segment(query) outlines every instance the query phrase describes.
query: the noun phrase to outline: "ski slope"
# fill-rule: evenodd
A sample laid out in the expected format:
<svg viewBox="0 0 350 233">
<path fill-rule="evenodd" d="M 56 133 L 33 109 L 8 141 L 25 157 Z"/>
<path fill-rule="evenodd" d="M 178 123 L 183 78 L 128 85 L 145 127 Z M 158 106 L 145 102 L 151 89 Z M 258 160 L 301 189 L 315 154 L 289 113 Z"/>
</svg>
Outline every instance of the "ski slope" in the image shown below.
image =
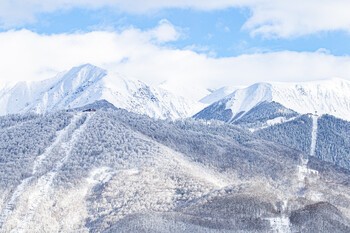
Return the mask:
<svg viewBox="0 0 350 233">
<path fill-rule="evenodd" d="M 310 154 L 311 156 L 315 156 L 316 150 L 317 135 L 318 131 L 318 116 L 316 115 L 312 115 L 312 128 L 311 139 Z"/>
<path fill-rule="evenodd" d="M 26 232 L 26 226 L 31 220 L 40 204 L 45 198 L 49 198 L 51 187 L 52 189 L 52 184 L 55 177 L 69 157 L 76 141 L 78 140 L 86 125 L 91 117 L 91 113 L 76 113 L 74 116 L 70 124 L 62 130 L 58 132 L 55 141 L 46 150 L 43 154 L 37 157 L 33 164 L 32 176 L 29 177 L 23 180 L 16 188 L 6 204 L 0 216 L 0 232 L 2 232 L 4 225 L 16 207 L 17 203 L 23 194 L 30 189 L 33 189 L 28 198 L 28 205 L 27 212 L 22 214 L 23 218 L 18 221 L 17 227 L 10 232 Z M 45 170 L 50 166 L 45 166 L 44 160 L 54 160 L 57 155 L 62 156 L 54 165 L 52 170 Z M 85 122 L 81 125 L 79 125 L 81 121 Z"/>
<path fill-rule="evenodd" d="M 65 163 L 68 159 L 75 144 L 84 130 L 91 117 L 91 113 L 89 114 L 78 113 L 74 117 L 73 121 L 67 129 L 60 133 L 60 135 L 58 138 L 60 141 L 58 152 L 63 157 L 57 161 L 52 170 L 48 172 L 39 178 L 33 192 L 29 195 L 28 211 L 25 215 L 24 219 L 20 220 L 18 225 L 14 232 L 27 232 L 26 224 L 30 223 L 38 207 L 43 200 L 50 197 L 52 186 L 54 179 Z M 79 125 L 79 121 L 84 119 L 83 118 L 85 114 L 87 118 L 84 121 L 83 125 Z M 68 138 L 66 133 L 71 133 L 70 138 L 66 141 L 62 141 L 63 138 Z M 35 164 L 40 166 L 40 162 Z M 46 157 L 50 154 L 46 153 Z"/>
</svg>

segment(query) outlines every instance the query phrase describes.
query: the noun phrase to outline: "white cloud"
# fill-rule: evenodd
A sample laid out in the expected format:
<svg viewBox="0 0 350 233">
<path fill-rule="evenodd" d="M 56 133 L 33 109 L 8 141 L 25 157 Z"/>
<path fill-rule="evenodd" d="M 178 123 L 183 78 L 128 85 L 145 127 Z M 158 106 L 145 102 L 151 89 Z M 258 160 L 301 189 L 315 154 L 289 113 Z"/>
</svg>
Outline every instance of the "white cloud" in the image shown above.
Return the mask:
<svg viewBox="0 0 350 233">
<path fill-rule="evenodd" d="M 151 56 L 161 49 L 160 45 L 165 42 L 176 40 L 181 35 L 172 24 L 163 19 L 156 28 L 146 31 L 144 31 L 134 28 L 127 29 L 119 33 L 115 32 L 98 31 L 83 33 L 45 35 L 38 34 L 28 30 L 9 31 L 0 33 L 0 58 L 1 62 L 0 71 L 0 81 L 35 80 L 39 80 L 49 78 L 61 71 L 69 69 L 73 66 L 88 63 L 107 68 L 116 67 L 120 64 L 130 63 L 135 59 L 142 57 L 147 61 L 147 56 Z"/>
<path fill-rule="evenodd" d="M 150 0 L 146 1 L 142 0 L 132 0 L 128 1 L 122 0 L 74 0 L 76 1 L 66 0 L 45 1 L 39 0 L 0 0 L 0 25 L 7 28 L 14 25 L 25 24 L 34 22 L 37 14 L 55 12 L 53 11 L 75 8 L 96 9 L 104 7 L 114 8 L 119 11 L 142 14 L 151 12 L 166 8 L 188 8 L 207 11 L 213 10 L 224 9 L 231 7 L 248 8 L 251 13 L 244 25 L 243 28 L 251 32 L 251 35 L 261 35 L 265 37 L 293 37 L 328 31 L 333 31 L 337 30 L 350 32 L 350 15 L 347 10 L 350 9 L 350 1 L 346 0 L 296 0 L 292 1 L 286 0 L 196 0 L 189 1 L 181 0 Z"/>
<path fill-rule="evenodd" d="M 157 28 L 147 31 L 143 31 L 133 28 L 127 29 L 119 33 L 99 31 L 84 33 L 48 35 L 41 35 L 27 30 L 0 32 L 0 81 L 37 80 L 49 78 L 59 72 L 84 63 L 90 63 L 107 69 L 111 71 L 116 71 L 128 77 L 136 78 L 151 84 L 157 84 L 164 81 L 191 86 L 196 86 L 216 88 L 225 85 L 245 85 L 262 81 L 299 81 L 329 78 L 335 76 L 342 78 L 350 78 L 350 56 L 336 56 L 326 53 L 322 50 L 314 52 L 294 52 L 288 51 L 260 53 L 224 58 L 217 58 L 193 51 L 189 48 L 185 49 L 174 49 L 165 46 L 158 41 L 172 40 L 178 36 L 160 36 L 154 31 L 165 26 L 163 21 Z M 170 31 L 177 30 L 168 28 L 164 31 Z M 170 23 L 166 22 L 166 27 L 171 27 Z M 174 35 L 178 33 L 169 33 Z"/>
<path fill-rule="evenodd" d="M 350 15 L 348 11 L 350 7 L 350 1 L 346 0 L 295 0 L 291 1 L 285 0 L 254 0 L 249 4 L 246 5 L 252 10 L 252 15 L 245 24 L 244 28 L 250 31 L 252 35 L 261 35 L 269 37 L 294 37 L 329 31 L 343 31 L 350 32 Z"/>
<path fill-rule="evenodd" d="M 156 42 L 163 43 L 168 42 L 175 41 L 179 39 L 181 35 L 181 30 L 179 27 L 178 29 L 167 20 L 165 19 L 164 19 L 160 21 L 158 27 L 148 32 L 149 36 L 155 40 Z"/>
</svg>

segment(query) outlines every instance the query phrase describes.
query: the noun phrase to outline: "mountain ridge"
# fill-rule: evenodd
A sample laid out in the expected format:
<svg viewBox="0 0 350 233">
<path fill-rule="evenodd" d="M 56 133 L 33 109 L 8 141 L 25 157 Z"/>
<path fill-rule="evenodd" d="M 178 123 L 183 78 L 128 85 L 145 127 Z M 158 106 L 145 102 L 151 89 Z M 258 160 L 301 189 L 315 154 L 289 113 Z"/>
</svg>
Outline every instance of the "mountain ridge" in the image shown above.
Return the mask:
<svg viewBox="0 0 350 233">
<path fill-rule="evenodd" d="M 323 114 L 329 114 L 342 119 L 350 120 L 350 81 L 343 79 L 333 78 L 331 79 L 323 80 L 319 81 L 282 83 L 283 82 L 265 82 L 257 83 L 245 88 L 236 90 L 230 94 L 216 102 L 206 108 L 206 112 L 199 112 L 194 116 L 198 118 L 213 119 L 218 119 L 217 113 L 211 117 L 210 114 L 205 116 L 209 112 L 214 112 L 220 105 L 220 111 L 227 116 L 229 112 L 231 116 L 230 120 L 225 117 L 227 123 L 237 120 L 259 104 L 263 102 L 275 102 L 280 104 L 285 107 L 301 114 L 314 113 L 322 115 Z"/>
<path fill-rule="evenodd" d="M 118 107 L 157 118 L 168 118 L 172 119 L 189 117 L 202 108 L 201 104 L 196 102 L 174 94 L 161 88 L 150 86 L 138 80 L 128 80 L 118 74 L 110 73 L 105 70 L 89 64 L 86 64 L 81 66 L 72 68 L 71 70 L 59 74 L 55 77 L 47 80 L 36 82 L 20 82 L 8 87 L 4 84 L 4 88 L 0 90 L 0 115 L 29 112 L 44 113 L 59 110 L 80 107 L 93 102 L 104 99 Z"/>
</svg>

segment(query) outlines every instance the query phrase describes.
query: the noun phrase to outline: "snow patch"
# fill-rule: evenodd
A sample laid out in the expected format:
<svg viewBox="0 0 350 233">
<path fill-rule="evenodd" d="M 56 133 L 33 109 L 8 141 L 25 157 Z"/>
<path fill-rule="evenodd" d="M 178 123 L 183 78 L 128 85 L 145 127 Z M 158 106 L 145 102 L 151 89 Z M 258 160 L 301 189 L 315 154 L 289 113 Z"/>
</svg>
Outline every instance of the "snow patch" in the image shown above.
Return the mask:
<svg viewBox="0 0 350 233">
<path fill-rule="evenodd" d="M 101 168 L 97 168 L 91 171 L 89 177 L 86 178 L 86 179 L 89 184 L 106 183 L 112 178 L 113 174 L 113 173 L 110 168 L 106 167 L 99 167 Z"/>
<path fill-rule="evenodd" d="M 279 117 L 269 120 L 266 121 L 263 126 L 256 128 L 249 128 L 250 133 L 251 132 L 254 132 L 259 130 L 267 128 L 272 126 L 281 124 L 289 122 L 294 120 L 298 117 L 285 118 L 287 117 Z"/>
</svg>

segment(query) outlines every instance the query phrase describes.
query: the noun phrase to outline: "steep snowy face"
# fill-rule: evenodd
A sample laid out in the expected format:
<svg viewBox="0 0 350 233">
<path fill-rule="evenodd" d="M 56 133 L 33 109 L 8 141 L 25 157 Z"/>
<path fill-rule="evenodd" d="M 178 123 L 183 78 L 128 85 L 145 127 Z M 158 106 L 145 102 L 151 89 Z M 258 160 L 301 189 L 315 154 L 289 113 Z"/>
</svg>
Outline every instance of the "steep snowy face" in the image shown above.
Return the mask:
<svg viewBox="0 0 350 233">
<path fill-rule="evenodd" d="M 258 83 L 243 89 L 239 89 L 212 105 L 217 107 L 218 103 L 222 106 L 224 106 L 224 112 L 231 111 L 231 118 L 227 121 L 237 120 L 260 103 L 273 101 L 282 105 L 286 108 L 290 109 L 301 114 L 311 113 L 324 114 L 329 114 L 346 120 L 350 120 L 350 81 L 339 79 L 332 79 L 322 81 L 295 83 Z M 220 108 L 223 112 L 223 107 Z M 207 109 L 207 112 L 212 112 Z"/>
<path fill-rule="evenodd" d="M 38 82 L 22 82 L 10 87 L 3 85 L 0 91 L 0 101 L 1 105 L 0 110 L 0 115 L 29 112 L 43 113 L 56 110 L 80 107 L 93 102 L 104 99 L 118 107 L 157 118 L 167 118 L 174 119 L 187 117 L 200 110 L 202 106 L 195 101 L 186 100 L 185 98 L 177 96 L 163 89 L 149 86 L 139 81 L 127 80 L 117 74 L 110 74 L 105 70 L 88 64 L 82 66 L 73 68 L 69 71 L 58 75 L 54 78 L 49 80 Z"/>
<path fill-rule="evenodd" d="M 116 106 L 122 108 L 138 113 L 145 114 L 152 117 L 165 119 L 166 118 L 175 119 L 188 117 L 192 115 L 203 107 L 201 104 L 196 101 L 184 98 L 184 97 L 176 95 L 166 90 L 146 85 L 146 84 L 140 81 L 136 81 L 117 78 L 111 75 L 104 79 L 104 85 L 105 87 L 101 98 L 110 102 Z"/>
<path fill-rule="evenodd" d="M 267 101 L 265 102 L 270 102 L 273 100 L 272 97 L 272 88 L 271 84 L 265 83 L 258 83 L 260 84 L 255 84 L 247 88 L 237 90 L 230 95 L 226 98 L 226 109 L 230 109 L 234 113 L 247 112 L 258 104 Z"/>
<path fill-rule="evenodd" d="M 278 83 L 272 84 L 272 96 L 273 100 L 280 103 L 286 107 L 294 110 L 300 113 L 313 113 L 317 112 L 317 114 L 329 114 L 343 119 L 350 120 L 350 81 L 339 79 L 332 79 L 317 82 L 297 83 Z"/>
<path fill-rule="evenodd" d="M 51 79 L 38 82 L 20 82 L 12 86 L 8 85 L 0 90 L 0 101 L 1 105 L 0 112 L 1 115 L 29 112 L 43 113 L 49 111 L 63 109 L 72 105 L 78 104 L 82 101 L 77 100 L 82 96 L 84 91 L 95 85 L 106 75 L 105 71 L 91 65 L 86 65 L 74 68 L 67 72 L 62 73 Z"/>
<path fill-rule="evenodd" d="M 236 90 L 241 88 L 235 86 L 227 86 L 220 88 L 214 91 L 200 100 L 201 103 L 208 104 L 208 105 L 216 102 L 227 96 Z"/>
</svg>

